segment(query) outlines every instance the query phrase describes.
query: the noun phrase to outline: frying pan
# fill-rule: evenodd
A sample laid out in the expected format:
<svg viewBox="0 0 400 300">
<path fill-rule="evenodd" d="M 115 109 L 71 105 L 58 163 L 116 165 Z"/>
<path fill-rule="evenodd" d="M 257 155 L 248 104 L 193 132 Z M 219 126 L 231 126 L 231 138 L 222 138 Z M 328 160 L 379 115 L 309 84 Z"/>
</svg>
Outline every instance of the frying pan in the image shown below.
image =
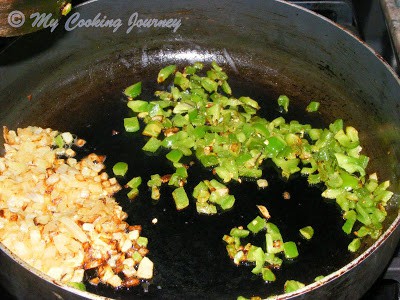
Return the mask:
<svg viewBox="0 0 400 300">
<path fill-rule="evenodd" d="M 258 191 L 252 182 L 229 186 L 238 200 L 233 210 L 214 217 L 198 216 L 192 208 L 182 212 L 175 211 L 168 188 L 164 190 L 159 204 L 153 206 L 144 187 L 135 202 L 129 202 L 122 192 L 116 195 L 118 201 L 129 214 L 128 223 L 143 225 L 143 234 L 149 238 L 150 257 L 155 263 L 156 272 L 153 283 L 129 290 L 114 290 L 108 287 L 87 285 L 88 293 L 74 290 L 39 273 L 12 255 L 4 246 L 0 245 L 1 280 L 10 291 L 19 298 L 56 299 L 96 298 L 107 297 L 122 299 L 133 298 L 194 299 L 234 299 L 238 296 L 275 295 L 280 298 L 358 299 L 374 282 L 386 266 L 398 242 L 400 234 L 398 217 L 400 120 L 400 82 L 392 70 L 369 48 L 350 34 L 322 17 L 282 1 L 217 1 L 199 2 L 177 1 L 118 1 L 90 1 L 74 9 L 83 20 L 93 18 L 99 13 L 108 18 L 121 19 L 124 25 L 113 33 L 113 28 L 77 28 L 68 32 L 62 25 L 53 33 L 42 31 L 21 38 L 0 54 L 0 121 L 11 128 L 33 125 L 74 132 L 89 142 L 87 152 L 93 151 L 107 155 L 108 167 L 117 161 L 127 161 L 131 167 L 127 179 L 140 174 L 145 181 L 152 173 L 170 173 L 171 167 L 161 159 L 143 154 L 140 149 L 143 142 L 139 135 L 125 135 L 121 119 L 129 115 L 121 90 L 131 84 L 142 79 L 144 90 L 143 98 L 152 98 L 157 70 L 171 62 L 182 66 L 195 61 L 209 63 L 214 60 L 224 67 L 231 79 L 234 95 L 248 95 L 260 101 L 263 116 L 270 118 L 280 115 L 275 100 L 279 94 L 286 94 L 291 98 L 290 111 L 283 117 L 323 127 L 338 118 L 359 129 L 364 151 L 372 158 L 368 172 L 377 171 L 381 180 L 390 179 L 395 196 L 390 202 L 382 236 L 376 241 L 369 240 L 357 254 L 350 254 L 346 248 L 351 239 L 341 231 L 342 222 L 337 205 L 321 198 L 319 187 L 308 187 L 303 177 L 293 177 L 287 183 L 280 179 L 277 172 L 269 169 L 264 174 L 270 183 L 269 189 Z M 255 204 L 266 205 L 285 239 L 299 242 L 300 257 L 295 262 L 285 262 L 274 283 L 264 284 L 260 278 L 251 275 L 251 267 L 236 267 L 228 260 L 221 237 L 234 226 L 245 225 L 257 215 Z M 135 28 L 127 35 L 127 22 L 135 11 L 139 18 L 181 19 L 181 26 L 174 32 L 172 28 Z M 301 281 L 310 285 L 291 294 L 282 295 L 283 282 L 288 279 Z M 315 238 L 306 243 L 297 236 L 298 228 L 311 224 L 316 230 Z M 189 189 L 200 180 L 213 176 L 195 165 L 190 174 Z M 320 112 L 310 117 L 302 113 L 311 99 L 321 101 Z M 286 190 L 292 195 L 290 201 L 283 201 L 282 194 Z M 314 276 L 327 275 L 323 280 L 312 284 Z M 159 219 L 155 226 L 150 222 L 153 218 Z M 111 135 L 113 130 L 122 132 L 118 135 Z"/>
</svg>

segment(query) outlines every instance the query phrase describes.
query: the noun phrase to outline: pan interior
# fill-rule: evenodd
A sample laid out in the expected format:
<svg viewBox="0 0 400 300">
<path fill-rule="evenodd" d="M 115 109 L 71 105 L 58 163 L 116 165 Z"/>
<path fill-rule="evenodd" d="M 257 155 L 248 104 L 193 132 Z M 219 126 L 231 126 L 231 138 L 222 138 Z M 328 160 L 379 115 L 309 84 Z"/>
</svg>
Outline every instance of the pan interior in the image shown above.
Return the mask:
<svg viewBox="0 0 400 300">
<path fill-rule="evenodd" d="M 281 180 L 278 171 L 268 166 L 263 173 L 270 185 L 266 190 L 258 190 L 254 182 L 228 185 L 238 201 L 233 209 L 218 216 L 203 216 L 196 213 L 194 203 L 186 211 L 176 212 L 171 195 L 172 188 L 162 188 L 162 197 L 157 205 L 152 203 L 146 184 L 142 185 L 139 197 L 132 201 L 127 200 L 125 188 L 115 196 L 129 215 L 128 223 L 143 225 L 143 235 L 149 238 L 150 257 L 155 263 L 156 276 L 150 286 L 145 285 L 127 290 L 115 291 L 109 287 L 87 285 L 88 290 L 93 293 L 115 298 L 125 298 L 147 295 L 158 298 L 195 297 L 202 295 L 207 298 L 234 298 L 240 295 L 249 296 L 253 295 L 266 296 L 283 293 L 283 283 L 289 278 L 311 284 L 316 276 L 327 275 L 349 263 L 355 256 L 346 250 L 351 239 L 342 232 L 341 227 L 343 223 L 340 212 L 335 203 L 322 199 L 320 187 L 309 187 L 305 178 L 296 175 L 287 182 Z M 143 82 L 143 99 L 153 99 L 152 91 L 166 87 L 155 84 L 155 79 L 161 64 L 135 65 L 129 73 L 125 68 L 108 61 L 107 65 L 99 65 L 88 72 L 84 71 L 69 80 L 63 80 L 57 88 L 33 92 L 33 98 L 42 105 L 33 108 L 24 118 L 19 119 L 19 126 L 34 125 L 53 128 L 74 133 L 88 141 L 87 153 L 93 151 L 107 156 L 108 173 L 112 174 L 111 168 L 117 161 L 126 161 L 130 167 L 125 179 L 120 179 L 122 184 L 134 176 L 142 176 L 144 183 L 149 179 L 151 174 L 172 174 L 172 166 L 160 157 L 146 155 L 141 149 L 144 141 L 140 134 L 125 134 L 122 119 L 131 115 L 126 105 L 127 101 L 122 94 L 124 87 L 139 80 Z M 246 226 L 258 213 L 256 204 L 266 205 L 272 216 L 271 221 L 280 227 L 285 241 L 293 240 L 298 244 L 300 255 L 295 261 L 285 261 L 281 269 L 276 271 L 277 281 L 266 285 L 261 278 L 251 274 L 251 266 L 236 267 L 228 258 L 222 238 L 233 226 Z M 280 115 L 276 100 L 279 95 L 287 92 L 291 98 L 289 114 L 283 116 L 288 120 L 297 120 L 317 126 L 327 126 L 329 122 L 323 113 L 307 115 L 304 111 L 309 99 L 307 95 L 297 87 L 290 86 L 286 89 L 265 80 L 272 77 L 260 74 L 260 68 L 237 64 L 238 72 L 222 62 L 230 77 L 234 96 L 248 95 L 259 101 L 262 107 L 261 114 L 271 120 Z M 189 180 L 186 190 L 190 191 L 202 179 L 212 178 L 212 173 L 195 164 L 189 173 Z M 316 230 L 315 237 L 310 241 L 302 240 L 297 230 L 309 224 Z M 151 61 L 157 62 L 160 54 L 148 52 Z M 251 240 L 260 245 L 264 245 L 262 234 Z M 177 61 L 176 56 L 170 57 L 182 67 L 188 60 Z M 282 194 L 286 191 L 290 193 L 291 200 L 284 200 Z M 113 70 L 111 78 L 104 79 L 103 73 L 109 74 L 109 69 Z M 289 79 L 277 76 L 277 81 L 282 80 L 290 83 Z M 152 225 L 154 217 L 159 221 Z M 323 105 L 321 111 L 326 111 Z"/>
</svg>

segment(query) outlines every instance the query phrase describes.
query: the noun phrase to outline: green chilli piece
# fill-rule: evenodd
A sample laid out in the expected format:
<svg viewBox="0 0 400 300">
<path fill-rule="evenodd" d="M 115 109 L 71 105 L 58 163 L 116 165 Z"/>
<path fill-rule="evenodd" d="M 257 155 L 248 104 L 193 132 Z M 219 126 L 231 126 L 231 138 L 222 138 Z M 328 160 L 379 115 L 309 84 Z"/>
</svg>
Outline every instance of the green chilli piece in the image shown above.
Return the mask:
<svg viewBox="0 0 400 300">
<path fill-rule="evenodd" d="M 137 188 L 133 188 L 127 193 L 127 197 L 131 200 L 135 199 L 138 195 L 139 194 L 139 190 Z"/>
<path fill-rule="evenodd" d="M 343 216 L 346 221 L 342 227 L 342 229 L 346 234 L 350 234 L 357 219 L 357 215 L 356 211 L 352 210 L 348 210 L 350 211 L 345 212 Z"/>
<path fill-rule="evenodd" d="M 163 184 L 162 183 L 161 176 L 158 174 L 155 174 L 151 175 L 150 179 L 147 183 L 147 186 L 150 187 L 154 186 L 159 187 Z"/>
<path fill-rule="evenodd" d="M 267 230 L 267 232 L 265 236 L 266 238 L 266 247 L 267 253 L 270 253 L 275 254 L 284 251 L 283 242 L 283 241 L 282 237 L 278 228 L 275 224 L 269 222 L 266 224 Z"/>
<path fill-rule="evenodd" d="M 153 200 L 157 201 L 159 200 L 161 196 L 159 187 L 157 186 L 151 186 L 151 199 L 153 199 Z"/>
<path fill-rule="evenodd" d="M 128 164 L 124 162 L 117 162 L 113 167 L 113 173 L 117 176 L 124 176 L 128 170 Z"/>
<path fill-rule="evenodd" d="M 286 112 L 288 112 L 289 102 L 290 102 L 289 98 L 285 95 L 281 95 L 279 96 L 277 101 L 279 106 Z"/>
<path fill-rule="evenodd" d="M 233 228 L 230 232 L 230 234 L 232 237 L 243 238 L 247 237 L 248 236 L 250 232 L 248 230 L 236 228 Z"/>
<path fill-rule="evenodd" d="M 309 240 L 313 237 L 314 233 L 314 229 L 310 226 L 306 226 L 306 227 L 300 229 L 299 231 L 300 233 L 305 239 Z"/>
<path fill-rule="evenodd" d="M 151 122 L 147 124 L 142 133 L 143 135 L 152 137 L 157 138 L 158 136 L 161 132 L 163 128 L 161 124 L 162 123 L 156 122 Z"/>
<path fill-rule="evenodd" d="M 274 282 L 276 279 L 276 277 L 274 273 L 268 268 L 262 268 L 262 277 L 264 281 L 270 282 Z"/>
<path fill-rule="evenodd" d="M 140 186 L 142 182 L 142 178 L 139 176 L 137 177 L 135 177 L 130 180 L 126 185 L 129 187 L 133 189 L 138 188 Z"/>
<path fill-rule="evenodd" d="M 158 150 L 162 143 L 161 141 L 154 137 L 151 137 L 147 142 L 142 148 L 142 150 L 154 153 L 155 152 Z"/>
<path fill-rule="evenodd" d="M 132 256 L 132 260 L 133 259 L 135 263 L 139 263 L 142 259 L 143 258 L 141 254 L 137 251 L 135 251 Z"/>
<path fill-rule="evenodd" d="M 289 280 L 285 282 L 284 287 L 284 293 L 290 293 L 302 288 L 306 285 L 298 281 L 293 280 Z"/>
<path fill-rule="evenodd" d="M 127 106 L 145 123 L 142 133 L 150 137 L 143 149 L 150 152 L 155 152 L 162 147 L 171 151 L 168 155 L 177 170 L 172 176 L 168 184 L 178 188 L 187 179 L 187 171 L 180 168 L 179 150 L 185 156 L 189 156 L 193 153 L 204 167 L 209 168 L 225 182 L 236 181 L 240 182 L 243 177 L 261 178 L 266 160 L 270 160 L 281 169 L 283 176 L 287 178 L 298 171 L 307 176 L 309 184 L 325 184 L 323 197 L 335 199 L 344 213 L 343 232 L 350 234 L 356 224 L 362 227 L 355 233 L 358 238 L 368 235 L 376 239 L 382 231 L 382 223 L 387 214 L 384 208 L 394 193 L 387 190 L 389 182 L 379 183 L 376 174 L 371 174 L 368 179 L 365 172 L 369 158 L 362 154 L 358 131 L 352 126 L 345 127 L 343 120 L 339 119 L 330 124 L 327 129 L 312 128 L 310 124 L 302 124 L 297 121 L 287 122 L 282 116 L 270 121 L 256 114 L 260 107 L 256 100 L 245 96 L 233 98 L 227 75 L 215 62 L 203 77 L 196 72 L 204 67 L 201 63 L 195 63 L 178 73 L 175 65 L 168 66 L 160 71 L 159 80 L 172 79 L 174 86 L 167 90 L 154 92 L 156 99 L 149 101 L 129 99 Z M 196 207 L 199 212 L 214 214 L 218 208 L 228 209 L 234 205 L 234 197 L 229 194 L 229 190 L 205 186 L 196 190 Z M 283 251 L 283 240 L 279 232 L 269 232 L 268 227 L 266 236 L 268 255 L 273 255 Z M 277 101 L 284 111 L 288 110 L 289 98 L 283 94 Z M 313 101 L 306 106 L 309 112 L 317 111 L 319 103 Z M 312 235 L 310 230 L 303 230 L 302 234 L 306 239 Z M 159 196 L 159 190 L 156 185 L 152 190 L 152 195 Z M 248 229 L 256 232 L 259 228 L 249 225 Z M 258 181 L 265 186 L 266 182 Z M 128 131 L 137 129 L 130 127 Z M 258 265 L 257 272 L 261 271 Z"/>
<path fill-rule="evenodd" d="M 316 282 L 321 280 L 326 277 L 322 275 L 319 276 L 315 277 L 314 281 Z"/>
<path fill-rule="evenodd" d="M 317 112 L 319 108 L 320 104 L 319 102 L 313 101 L 311 102 L 310 102 L 306 108 L 306 111 L 309 112 Z"/>
<path fill-rule="evenodd" d="M 71 287 L 82 291 L 86 291 L 86 287 L 84 283 L 80 282 L 68 282 L 67 285 Z"/>
<path fill-rule="evenodd" d="M 361 245 L 361 242 L 359 238 L 354 238 L 356 239 L 353 239 L 351 243 L 348 245 L 348 249 L 350 252 L 354 252 L 358 251 Z"/>
<path fill-rule="evenodd" d="M 62 9 L 61 11 L 61 15 L 64 16 L 68 15 L 70 12 L 72 8 L 72 4 L 71 3 L 67 3 Z"/>
<path fill-rule="evenodd" d="M 128 87 L 124 90 L 124 94 L 129 97 L 134 98 L 138 97 L 141 93 L 142 89 L 142 83 L 140 82 L 138 82 Z"/>
<path fill-rule="evenodd" d="M 175 150 L 171 150 L 166 156 L 167 159 L 175 163 L 179 162 L 183 155 L 182 151 L 181 151 L 178 149 L 173 149 Z"/>
<path fill-rule="evenodd" d="M 157 82 L 160 83 L 164 82 L 168 77 L 176 71 L 176 65 L 169 65 L 160 70 L 157 77 Z"/>
<path fill-rule="evenodd" d="M 177 210 L 181 210 L 184 209 L 189 206 L 189 200 L 185 190 L 183 187 L 181 187 L 176 189 L 171 193 L 175 202 L 176 208 Z"/>
<path fill-rule="evenodd" d="M 266 221 L 265 219 L 260 217 L 261 216 L 258 216 L 248 224 L 247 227 L 251 232 L 255 234 L 262 230 L 264 230 L 266 227 Z"/>
<path fill-rule="evenodd" d="M 149 108 L 149 102 L 141 100 L 134 100 L 128 102 L 127 105 L 133 112 L 137 113 L 141 113 L 148 112 Z"/>
<path fill-rule="evenodd" d="M 137 132 L 140 128 L 139 122 L 137 117 L 133 117 L 129 118 L 124 118 L 124 125 L 126 132 Z"/>
<path fill-rule="evenodd" d="M 199 214 L 201 214 L 212 215 L 217 214 L 217 209 L 215 205 L 207 203 L 205 203 L 197 201 L 196 204 L 196 209 Z"/>
<path fill-rule="evenodd" d="M 298 251 L 297 247 L 295 243 L 291 241 L 287 242 L 286 241 L 283 245 L 285 257 L 288 259 L 292 259 L 298 257 L 299 254 Z"/>
<path fill-rule="evenodd" d="M 146 248 L 148 244 L 148 239 L 145 237 L 140 236 L 136 241 L 137 244 L 141 247 L 142 247 Z"/>
<path fill-rule="evenodd" d="M 54 139 L 54 141 L 58 148 L 63 148 L 65 143 L 64 142 L 63 138 L 62 137 L 60 133 L 59 135 L 57 135 Z"/>
</svg>

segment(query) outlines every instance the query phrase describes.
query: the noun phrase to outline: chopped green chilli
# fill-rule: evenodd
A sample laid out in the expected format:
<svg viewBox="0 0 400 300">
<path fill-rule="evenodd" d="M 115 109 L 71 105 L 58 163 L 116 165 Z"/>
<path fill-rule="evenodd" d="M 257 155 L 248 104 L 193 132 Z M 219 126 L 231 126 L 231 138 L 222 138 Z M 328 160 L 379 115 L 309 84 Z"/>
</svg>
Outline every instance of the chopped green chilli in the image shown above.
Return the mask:
<svg viewBox="0 0 400 300">
<path fill-rule="evenodd" d="M 128 198 L 131 200 L 135 199 L 139 194 L 139 190 L 136 188 L 132 188 L 127 194 Z"/>
<path fill-rule="evenodd" d="M 310 102 L 306 108 L 306 111 L 309 112 L 314 112 L 318 111 L 320 104 L 321 103 L 313 101 L 311 102 Z"/>
<path fill-rule="evenodd" d="M 166 156 L 167 159 L 171 161 L 177 163 L 175 162 L 179 162 L 180 158 L 181 159 L 183 155 L 182 151 L 181 151 L 177 149 L 173 149 L 173 150 L 169 152 Z"/>
<path fill-rule="evenodd" d="M 257 233 L 260 231 L 265 229 L 266 227 L 266 221 L 265 219 L 260 217 L 261 216 L 257 216 L 256 218 L 247 225 L 247 227 L 251 232 L 256 234 Z"/>
<path fill-rule="evenodd" d="M 382 234 L 382 223 L 387 216 L 386 207 L 393 194 L 389 189 L 390 181 L 379 182 L 376 172 L 368 175 L 366 171 L 370 159 L 363 153 L 358 132 L 354 127 L 345 125 L 340 118 L 325 128 L 318 128 L 295 120 L 287 121 L 282 115 L 270 121 L 259 115 L 260 107 L 258 100 L 244 95 L 236 95 L 229 84 L 227 74 L 214 61 L 207 71 L 202 63 L 195 63 L 179 70 L 176 65 L 165 66 L 158 74 L 157 83 L 164 83 L 168 78 L 168 84 L 159 85 L 163 90 L 156 91 L 152 100 L 137 100 L 143 86 L 139 82 L 125 89 L 124 93 L 129 97 L 128 106 L 135 115 L 123 121 L 127 132 L 141 131 L 142 135 L 148 138 L 142 150 L 166 156 L 175 169 L 165 182 L 174 189 L 173 196 L 177 209 L 185 208 L 190 204 L 185 189 L 191 164 L 198 163 L 206 170 L 210 170 L 210 179 L 200 181 L 194 190 L 186 191 L 194 197 L 197 213 L 213 215 L 231 209 L 235 203 L 235 197 L 228 192 L 230 182 L 241 182 L 246 179 L 252 179 L 259 188 L 268 188 L 268 182 L 262 178 L 265 165 L 275 164 L 284 178 L 289 180 L 294 173 L 304 175 L 310 185 L 319 184 L 322 188 L 322 197 L 334 200 L 342 212 L 343 222 L 342 229 L 345 234 L 354 235 L 355 240 L 349 245 L 349 251 L 358 251 L 364 237 L 376 239 Z M 288 258 L 296 257 L 295 243 L 285 242 L 275 224 L 257 220 L 248 224 L 249 231 L 256 235 L 266 227 L 265 242 L 269 261 L 279 262 L 280 256 L 284 255 Z M 228 245 L 227 250 L 238 263 L 246 260 L 247 250 L 236 251 L 235 245 L 240 244 L 241 237 L 234 237 L 235 242 Z M 284 113 L 288 111 L 290 99 L 283 94 L 276 100 Z M 314 229 L 308 226 L 299 230 L 304 239 L 312 239 Z M 160 185 L 150 184 L 152 198 L 156 200 L 160 198 Z M 312 101 L 307 105 L 306 112 L 316 112 L 320 107 L 320 102 Z M 262 273 L 263 264 L 259 262 L 255 269 L 258 275 Z M 56 146 L 63 146 L 63 140 L 56 136 L 55 142 Z M 130 194 L 135 196 L 137 188 L 133 188 Z M 144 123 L 141 127 L 134 117 Z M 269 219 L 268 210 L 264 218 Z"/>
<path fill-rule="evenodd" d="M 186 192 L 183 187 L 181 187 L 176 189 L 175 189 L 172 194 L 177 210 L 181 210 L 184 209 L 189 206 L 189 200 L 187 195 Z"/>
<path fill-rule="evenodd" d="M 156 138 L 152 137 L 151 137 L 143 147 L 142 150 L 150 152 L 156 152 L 159 148 L 160 147 L 162 142 Z"/>
<path fill-rule="evenodd" d="M 124 162 L 117 162 L 113 167 L 113 173 L 117 176 L 124 176 L 128 170 L 128 164 Z"/>
<path fill-rule="evenodd" d="M 314 281 L 316 282 L 322 280 L 325 276 L 320 275 L 320 276 L 315 277 Z"/>
<path fill-rule="evenodd" d="M 137 132 L 140 128 L 139 122 L 137 117 L 132 117 L 130 118 L 124 118 L 124 126 L 126 131 L 129 132 Z"/>
<path fill-rule="evenodd" d="M 289 102 L 290 102 L 289 98 L 285 95 L 281 95 L 280 97 L 279 95 L 277 102 L 278 100 L 278 105 L 286 112 L 288 112 Z"/>
<path fill-rule="evenodd" d="M 71 287 L 82 291 L 86 291 L 86 287 L 84 283 L 80 282 L 70 282 L 66 284 Z"/>
<path fill-rule="evenodd" d="M 262 276 L 264 281 L 272 282 L 276 280 L 276 278 L 274 274 L 271 270 L 270 268 L 263 268 L 262 271 Z"/>
<path fill-rule="evenodd" d="M 293 292 L 304 287 L 306 285 L 302 283 L 294 280 L 289 280 L 285 282 L 284 287 L 284 292 L 287 293 Z"/>
<path fill-rule="evenodd" d="M 248 231 L 242 227 L 233 227 L 228 235 L 224 235 L 222 239 L 226 244 L 226 248 L 228 255 L 236 265 L 244 264 L 254 264 L 254 267 L 251 272 L 262 277 L 265 282 L 272 282 L 276 280 L 276 276 L 271 269 L 279 269 L 282 265 L 284 259 L 295 259 L 299 254 L 296 244 L 292 241 L 284 242 L 279 230 L 275 224 L 268 222 L 259 216 L 258 216 L 247 225 Z M 251 237 L 250 232 L 256 235 L 265 229 L 268 231 L 265 233 L 266 243 L 265 248 L 254 245 L 250 242 L 243 243 L 244 238 L 247 242 Z"/>
<path fill-rule="evenodd" d="M 166 67 L 165 67 L 162 69 L 160 71 L 157 78 L 157 82 L 160 83 L 165 81 L 171 74 L 175 72 L 176 68 L 176 65 L 170 65 Z"/>
<path fill-rule="evenodd" d="M 130 180 L 126 185 L 127 186 L 133 189 L 136 188 L 138 188 L 140 186 L 142 182 L 142 178 L 139 176 L 137 177 L 135 177 Z"/>
<path fill-rule="evenodd" d="M 361 242 L 359 238 L 355 238 L 348 246 L 348 250 L 351 252 L 357 252 L 361 245 Z"/>
<path fill-rule="evenodd" d="M 300 233 L 305 239 L 309 240 L 313 237 L 314 233 L 314 229 L 310 226 L 306 226 L 306 227 L 300 229 L 299 231 Z"/>
<path fill-rule="evenodd" d="M 296 244 L 293 242 L 285 242 L 283 246 L 284 250 L 285 256 L 287 259 L 292 259 L 298 257 L 299 254 L 297 248 Z"/>
<path fill-rule="evenodd" d="M 124 90 L 124 94 L 129 97 L 134 98 L 135 98 L 141 94 L 142 88 L 142 84 L 143 83 L 139 82 L 128 87 Z"/>
<path fill-rule="evenodd" d="M 58 135 L 54 138 L 54 142 L 58 148 L 63 148 L 64 146 L 64 141 L 60 133 L 59 135 Z"/>
<path fill-rule="evenodd" d="M 210 181 L 206 180 L 202 181 L 194 188 L 192 196 L 196 199 L 196 206 L 198 213 L 207 214 L 217 214 L 217 206 L 221 208 L 222 212 L 231 208 L 232 208 L 235 202 L 235 197 L 229 194 L 229 189 L 223 184 L 214 179 Z"/>
<path fill-rule="evenodd" d="M 379 184 L 376 173 L 367 178 L 365 170 L 368 164 L 369 158 L 362 154 L 357 130 L 350 126 L 344 127 L 343 120 L 336 120 L 325 129 L 314 128 L 309 124 L 302 124 L 297 121 L 287 122 L 282 116 L 270 121 L 258 116 L 260 106 L 256 100 L 246 96 L 236 98 L 232 96 L 232 90 L 228 83 L 228 76 L 214 61 L 204 77 L 198 74 L 205 67 L 200 63 L 185 67 L 181 73 L 175 65 L 166 66 L 158 73 L 157 82 L 162 83 L 173 75 L 173 85 L 166 90 L 155 92 L 157 99 L 152 101 L 136 100 L 128 101 L 128 106 L 145 124 L 141 134 L 151 137 L 143 147 L 144 151 L 156 153 L 161 149 L 168 151 L 167 158 L 174 164 L 180 162 L 183 156 L 195 158 L 206 168 L 212 168 L 214 174 L 224 183 L 234 181 L 241 182 L 242 178 L 255 178 L 259 188 L 268 188 L 268 182 L 261 178 L 263 169 L 267 160 L 271 160 L 281 171 L 283 177 L 288 178 L 293 174 L 300 173 L 308 177 L 308 181 L 311 185 L 323 183 L 325 187 L 322 196 L 329 199 L 335 199 L 342 210 L 345 221 L 343 232 L 350 234 L 354 225 L 360 223 L 367 227 L 366 234 L 375 239 L 382 233 L 381 225 L 386 216 L 385 205 L 394 193 L 387 190 L 389 183 Z M 215 214 L 217 206 L 226 211 L 234 205 L 234 195 L 223 197 L 204 190 L 200 194 L 200 200 L 196 199 L 196 208 L 199 213 Z M 175 172 L 168 185 L 179 187 L 186 182 L 186 177 L 182 178 Z M 129 97 L 135 98 L 141 91 L 141 83 L 137 83 L 126 90 Z M 282 94 L 278 99 L 278 104 L 284 111 L 288 111 L 290 98 Z M 320 103 L 312 100 L 307 107 L 308 112 L 317 111 Z M 127 131 L 141 130 L 134 124 L 128 124 Z M 354 211 L 355 215 L 344 215 L 350 211 Z"/>
<path fill-rule="evenodd" d="M 142 247 L 146 248 L 148 244 L 148 239 L 146 237 L 140 236 L 136 241 L 137 244 L 141 247 Z"/>
</svg>

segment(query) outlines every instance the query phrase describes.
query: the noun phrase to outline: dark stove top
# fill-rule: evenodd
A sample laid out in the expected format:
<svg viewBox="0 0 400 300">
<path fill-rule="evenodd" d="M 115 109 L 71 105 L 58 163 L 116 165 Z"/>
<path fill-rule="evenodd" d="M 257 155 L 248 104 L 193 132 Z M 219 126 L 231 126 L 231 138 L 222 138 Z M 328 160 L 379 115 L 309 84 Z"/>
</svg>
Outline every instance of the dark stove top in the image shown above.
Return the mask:
<svg viewBox="0 0 400 300">
<path fill-rule="evenodd" d="M 383 12 L 377 0 L 286 0 L 289 2 L 297 4 L 323 15 L 351 31 L 362 39 L 374 49 L 399 73 L 399 65 L 390 39 L 390 35 L 387 29 Z M 361 300 L 384 300 L 400 299 L 400 247 L 399 247 L 387 269 Z M 3 300 L 15 300 L 0 284 L 0 298 Z M 0 48 L 13 40 L 4 38 L 0 40 Z M 73 1 L 74 5 L 85 2 L 81 0 Z"/>
</svg>

